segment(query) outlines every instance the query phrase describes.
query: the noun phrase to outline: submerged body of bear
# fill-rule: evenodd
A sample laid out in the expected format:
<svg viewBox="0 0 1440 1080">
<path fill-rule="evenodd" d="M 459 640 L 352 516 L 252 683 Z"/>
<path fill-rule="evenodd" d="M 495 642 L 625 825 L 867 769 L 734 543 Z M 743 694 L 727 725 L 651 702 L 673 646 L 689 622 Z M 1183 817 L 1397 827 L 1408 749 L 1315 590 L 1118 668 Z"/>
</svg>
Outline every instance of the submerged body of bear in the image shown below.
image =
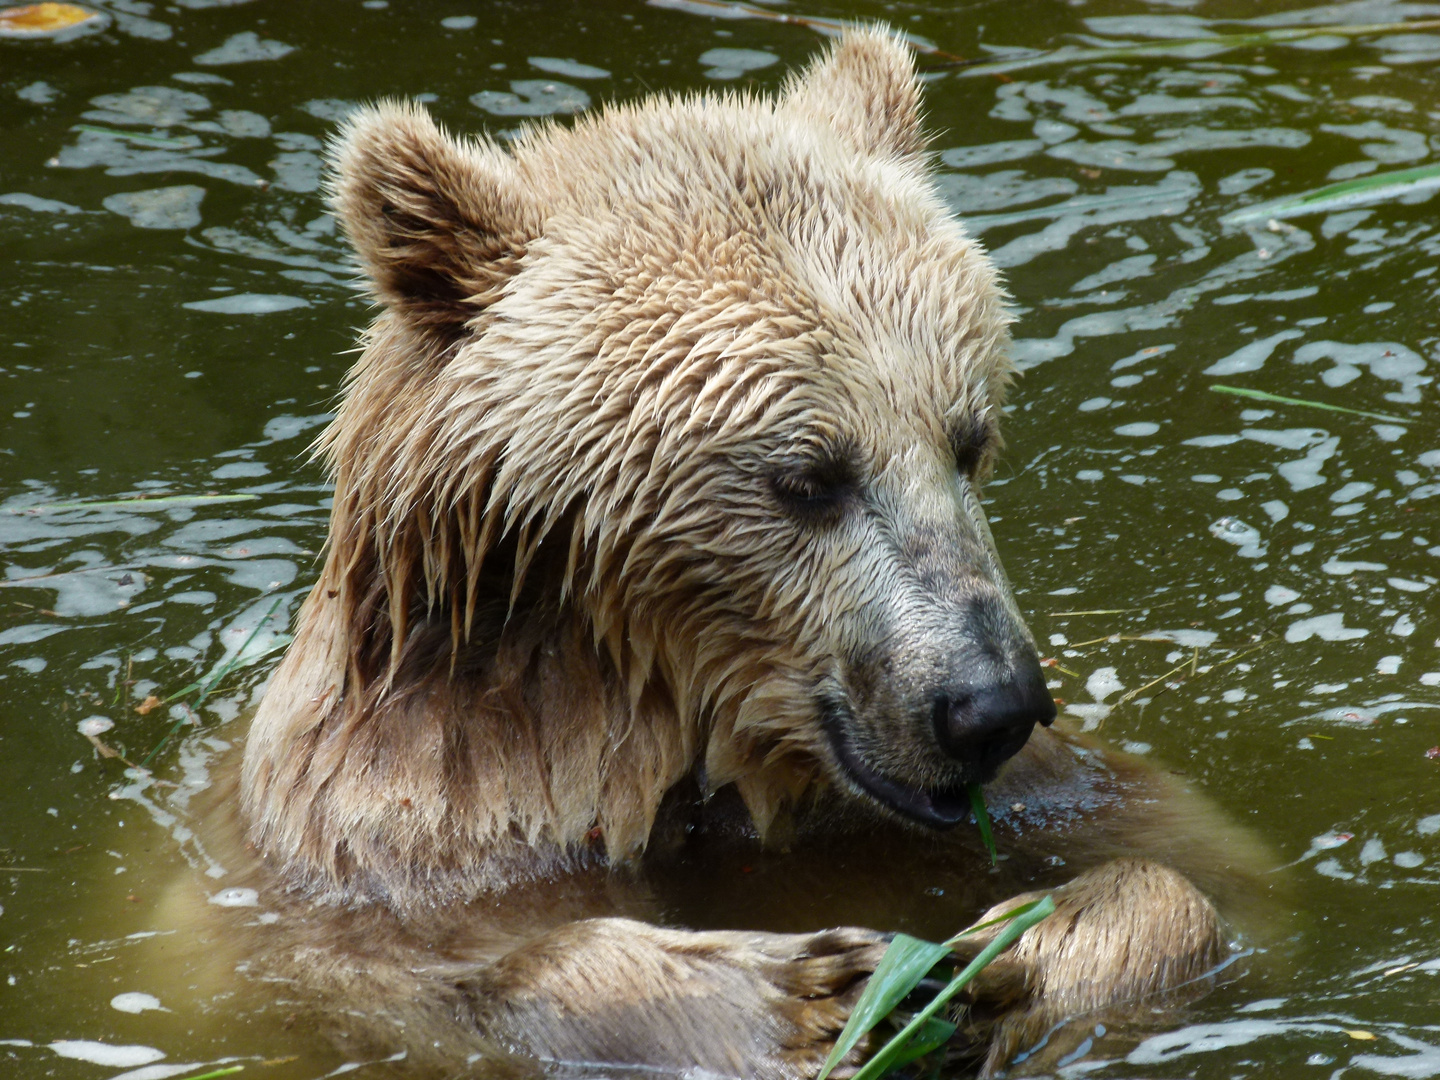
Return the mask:
<svg viewBox="0 0 1440 1080">
<path fill-rule="evenodd" d="M 1200 844 L 1167 780 L 1047 730 L 1055 710 L 978 504 L 978 487 L 996 454 L 1009 322 L 994 268 L 944 207 L 925 170 L 916 83 L 906 50 L 880 32 L 854 32 L 775 98 L 657 99 L 523 134 L 510 150 L 447 138 L 418 107 L 382 105 L 351 120 L 333 154 L 333 204 L 383 307 L 323 445 L 337 485 L 326 561 L 246 743 L 240 796 L 256 882 L 281 917 L 255 931 L 264 966 L 336 1004 L 369 1038 L 452 1059 L 632 1064 L 772 1079 L 813 1076 L 885 945 L 876 929 L 813 929 L 852 921 L 948 933 L 1008 893 L 1080 874 L 1057 892 L 1058 913 L 1022 938 L 972 996 L 962 1046 L 993 1068 L 1060 1017 L 1176 986 L 1209 969 L 1224 951 L 1213 907 L 1174 865 L 1210 890 L 1224 830 Z M 991 875 L 970 830 L 936 831 L 969 818 L 968 785 L 993 780 L 990 799 L 1009 861 Z M 715 926 L 749 908 L 749 929 L 667 929 Z"/>
</svg>

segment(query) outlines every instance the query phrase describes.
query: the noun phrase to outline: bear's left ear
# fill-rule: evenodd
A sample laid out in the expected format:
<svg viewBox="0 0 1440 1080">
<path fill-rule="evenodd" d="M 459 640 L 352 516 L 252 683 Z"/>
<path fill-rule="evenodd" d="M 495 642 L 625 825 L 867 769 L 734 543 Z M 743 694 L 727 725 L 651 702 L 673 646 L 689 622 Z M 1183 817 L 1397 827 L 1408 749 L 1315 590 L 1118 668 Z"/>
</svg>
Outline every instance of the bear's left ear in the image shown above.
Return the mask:
<svg viewBox="0 0 1440 1080">
<path fill-rule="evenodd" d="M 459 141 L 448 136 L 419 104 L 388 101 L 360 110 L 349 119 L 329 147 L 328 192 L 331 206 L 370 280 L 374 298 L 409 321 L 450 333 L 498 298 L 506 282 L 515 274 L 529 242 L 539 235 L 543 219 L 534 201 L 524 194 L 513 159 L 489 141 Z"/>
<path fill-rule="evenodd" d="M 847 32 L 833 48 L 796 77 L 786 90 L 782 107 L 799 110 L 813 120 L 828 123 L 861 152 L 912 156 L 923 152 L 927 140 L 922 129 L 919 82 L 916 78 L 911 50 L 890 32 L 878 26 Z"/>
</svg>

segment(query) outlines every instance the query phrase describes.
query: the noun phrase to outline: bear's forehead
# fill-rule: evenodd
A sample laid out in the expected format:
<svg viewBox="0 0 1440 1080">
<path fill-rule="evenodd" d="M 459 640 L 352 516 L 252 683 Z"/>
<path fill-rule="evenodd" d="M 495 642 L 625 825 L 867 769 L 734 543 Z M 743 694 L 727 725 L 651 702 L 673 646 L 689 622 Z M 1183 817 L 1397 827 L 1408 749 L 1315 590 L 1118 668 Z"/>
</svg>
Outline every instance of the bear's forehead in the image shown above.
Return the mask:
<svg viewBox="0 0 1440 1080">
<path fill-rule="evenodd" d="M 802 339 L 807 346 L 787 353 L 795 365 L 833 373 L 837 386 L 889 404 L 902 417 L 951 412 L 963 399 L 984 403 L 1005 375 L 1003 296 L 985 254 L 949 213 L 920 161 L 859 153 L 829 128 L 763 101 L 737 97 L 669 101 L 611 108 L 568 129 L 549 127 L 530 132 L 515 148 L 517 165 L 551 207 L 546 232 L 567 256 L 548 272 L 595 276 L 614 283 L 632 309 L 731 298 L 729 327 L 739 350 L 764 346 L 764 337 Z M 764 318 L 734 318 L 734 311 L 764 313 Z M 535 283 L 549 293 L 564 282 Z"/>
</svg>

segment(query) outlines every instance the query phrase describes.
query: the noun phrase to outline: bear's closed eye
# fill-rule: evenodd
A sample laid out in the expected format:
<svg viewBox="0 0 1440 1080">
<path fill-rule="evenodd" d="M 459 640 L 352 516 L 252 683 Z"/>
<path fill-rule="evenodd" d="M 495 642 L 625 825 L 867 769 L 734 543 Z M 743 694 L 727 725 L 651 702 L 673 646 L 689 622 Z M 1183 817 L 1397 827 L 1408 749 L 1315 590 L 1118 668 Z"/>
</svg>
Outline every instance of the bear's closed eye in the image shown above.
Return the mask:
<svg viewBox="0 0 1440 1080">
<path fill-rule="evenodd" d="M 788 467 L 771 475 L 771 486 L 782 506 L 793 515 L 814 524 L 832 524 L 843 515 L 845 502 L 856 493 L 858 484 L 853 467 L 846 460 L 830 458 L 815 464 Z"/>
</svg>

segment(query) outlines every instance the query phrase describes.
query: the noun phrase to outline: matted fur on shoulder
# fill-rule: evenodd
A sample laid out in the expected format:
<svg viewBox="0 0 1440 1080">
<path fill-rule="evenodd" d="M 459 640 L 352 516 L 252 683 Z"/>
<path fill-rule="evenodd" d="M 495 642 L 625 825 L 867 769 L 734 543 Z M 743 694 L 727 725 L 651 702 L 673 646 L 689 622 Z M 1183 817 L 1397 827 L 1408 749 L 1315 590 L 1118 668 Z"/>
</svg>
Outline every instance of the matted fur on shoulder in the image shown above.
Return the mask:
<svg viewBox="0 0 1440 1080">
<path fill-rule="evenodd" d="M 664 98 L 606 108 L 567 127 L 535 125 L 504 149 L 485 139 L 453 140 L 419 106 L 384 102 L 351 118 L 331 147 L 331 201 L 382 311 L 368 332 L 336 418 L 318 444 L 336 485 L 324 570 L 298 618 L 295 640 L 265 696 L 246 750 L 243 797 L 256 844 L 317 896 L 385 899 L 401 907 L 468 896 L 579 861 L 627 859 L 644 849 L 661 798 L 689 773 L 708 789 L 736 783 L 762 834 L 817 777 L 812 689 L 826 662 L 813 647 L 827 613 L 807 595 L 812 579 L 777 546 L 757 487 L 776 459 L 834 437 L 845 409 L 872 426 L 890 414 L 925 415 L 935 400 L 980 413 L 999 404 L 1008 377 L 1005 299 L 988 260 L 947 211 L 927 173 L 917 84 L 907 49 L 879 30 L 851 33 L 775 96 Z"/>
</svg>

